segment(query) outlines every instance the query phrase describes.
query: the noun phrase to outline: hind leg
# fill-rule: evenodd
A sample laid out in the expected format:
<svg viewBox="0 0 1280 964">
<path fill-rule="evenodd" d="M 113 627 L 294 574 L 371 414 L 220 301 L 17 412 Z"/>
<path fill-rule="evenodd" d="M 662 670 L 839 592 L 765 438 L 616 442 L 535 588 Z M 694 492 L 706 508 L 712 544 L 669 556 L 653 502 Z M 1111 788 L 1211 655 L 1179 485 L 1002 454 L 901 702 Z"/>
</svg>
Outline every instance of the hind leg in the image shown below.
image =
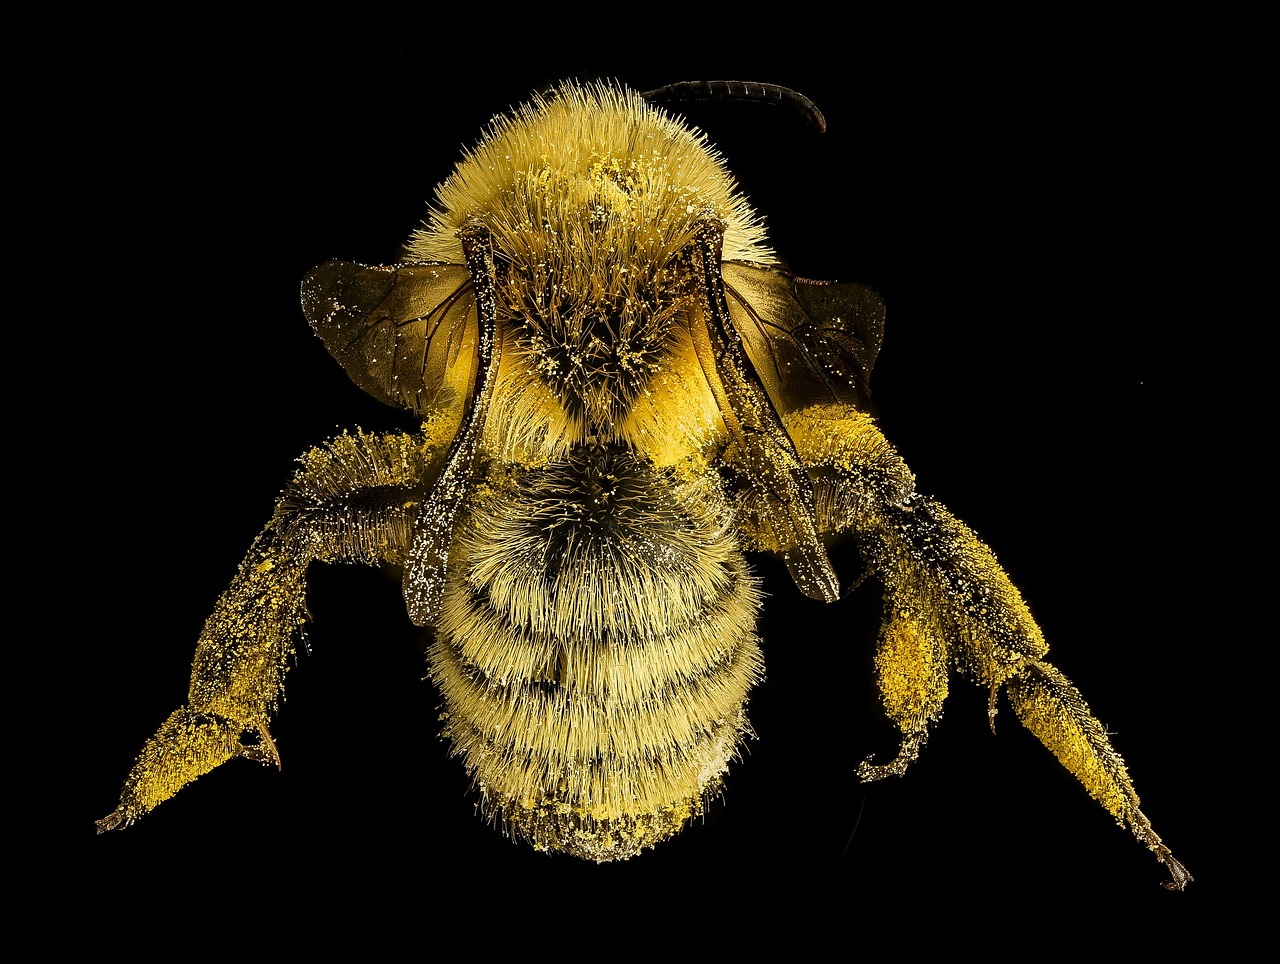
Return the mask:
<svg viewBox="0 0 1280 964">
<path fill-rule="evenodd" d="M 885 585 L 885 614 L 876 655 L 877 678 L 886 713 L 903 734 L 896 758 L 884 764 L 863 763 L 858 773 L 868 780 L 903 774 L 925 741 L 928 726 L 939 716 L 947 693 L 947 671 L 954 665 L 989 691 L 988 713 L 993 726 L 999 690 L 1005 687 L 1018 718 L 1084 786 L 1090 794 L 1164 863 L 1172 878 L 1165 886 L 1181 890 L 1192 878 L 1161 841 L 1143 812 L 1123 760 L 1075 687 L 1045 657 L 1049 648 L 1022 598 L 987 547 L 940 504 L 915 492 L 910 472 L 864 413 L 817 408 L 788 417 L 787 426 L 814 479 L 819 531 L 854 533 L 867 563 Z"/>
</svg>

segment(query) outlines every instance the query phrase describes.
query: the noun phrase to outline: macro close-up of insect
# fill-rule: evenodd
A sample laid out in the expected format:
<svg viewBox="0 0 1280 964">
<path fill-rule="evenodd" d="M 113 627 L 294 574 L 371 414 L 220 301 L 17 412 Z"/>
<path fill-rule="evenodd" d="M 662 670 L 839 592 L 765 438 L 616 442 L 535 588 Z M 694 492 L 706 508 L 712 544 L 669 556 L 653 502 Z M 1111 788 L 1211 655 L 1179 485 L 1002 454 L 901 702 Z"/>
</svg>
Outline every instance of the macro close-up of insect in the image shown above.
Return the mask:
<svg viewBox="0 0 1280 964">
<path fill-rule="evenodd" d="M 1153 829 L 1109 733 L 1049 655 L 1044 635 L 990 548 L 941 503 L 925 493 L 871 411 L 871 379 L 885 333 L 885 300 L 867 284 L 811 279 L 782 265 L 760 217 L 706 137 L 674 112 L 687 101 L 746 101 L 741 110 L 780 105 L 819 127 L 822 115 L 805 96 L 778 86 L 711 81 L 637 91 L 612 83 L 562 83 L 496 119 L 437 190 L 428 217 L 394 264 L 328 261 L 302 281 L 302 312 L 353 384 L 377 401 L 408 414 L 415 426 L 393 431 L 346 430 L 303 454 L 272 515 L 199 633 L 188 697 L 145 744 L 100 832 L 128 827 L 192 782 L 236 758 L 278 766 L 289 757 L 272 734 L 309 619 L 308 579 L 314 563 L 354 563 L 395 573 L 410 622 L 429 633 L 425 674 L 440 697 L 441 734 L 472 785 L 480 814 L 504 833 L 537 849 L 603 863 L 636 857 L 703 819 L 751 756 L 750 698 L 765 677 L 769 637 L 757 627 L 770 606 L 755 559 L 780 559 L 796 589 L 819 605 L 843 606 L 851 595 L 883 593 L 878 634 L 839 643 L 874 647 L 874 686 L 899 742 L 840 762 L 865 783 L 906 775 L 927 755 L 953 681 L 984 693 L 990 729 L 1021 723 L 1098 803 L 1165 867 L 1167 888 L 1182 890 L 1193 878 Z M 837 540 L 852 547 L 841 572 L 832 561 Z"/>
</svg>

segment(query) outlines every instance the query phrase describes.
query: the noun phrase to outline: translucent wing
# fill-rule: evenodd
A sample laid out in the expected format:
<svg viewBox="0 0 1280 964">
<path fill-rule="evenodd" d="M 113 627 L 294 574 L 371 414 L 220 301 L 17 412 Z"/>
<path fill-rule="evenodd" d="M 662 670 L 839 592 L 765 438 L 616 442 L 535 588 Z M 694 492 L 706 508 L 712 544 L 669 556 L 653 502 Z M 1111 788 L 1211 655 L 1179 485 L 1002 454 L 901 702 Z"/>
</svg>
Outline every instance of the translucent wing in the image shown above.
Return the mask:
<svg viewBox="0 0 1280 964">
<path fill-rule="evenodd" d="M 405 408 L 418 415 L 458 405 L 470 395 L 475 378 L 478 333 L 474 291 L 467 266 L 427 262 L 374 267 L 332 260 L 310 272 L 302 284 L 302 305 L 307 319 L 329 351 L 360 388 L 389 405 Z"/>
<path fill-rule="evenodd" d="M 724 262 L 721 268 L 730 318 L 755 370 L 774 405 L 785 412 L 815 404 L 845 403 L 866 411 L 870 401 L 869 377 L 883 340 L 884 303 L 876 291 L 855 282 L 832 283 L 804 280 L 778 268 L 742 262 Z"/>
</svg>

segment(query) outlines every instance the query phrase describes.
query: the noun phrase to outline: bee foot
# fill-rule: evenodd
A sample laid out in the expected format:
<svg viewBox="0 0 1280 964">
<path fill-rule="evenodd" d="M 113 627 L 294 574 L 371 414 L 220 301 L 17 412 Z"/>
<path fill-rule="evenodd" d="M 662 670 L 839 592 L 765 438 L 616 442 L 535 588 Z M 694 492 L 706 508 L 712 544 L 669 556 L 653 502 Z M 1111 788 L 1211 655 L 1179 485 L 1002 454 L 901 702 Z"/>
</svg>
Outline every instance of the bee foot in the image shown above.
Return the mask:
<svg viewBox="0 0 1280 964">
<path fill-rule="evenodd" d="M 274 765 L 278 770 L 282 768 L 280 756 L 275 743 L 264 724 L 251 730 L 258 737 L 258 742 L 253 744 L 241 744 L 240 755 L 245 758 L 266 765 Z"/>
<path fill-rule="evenodd" d="M 95 822 L 96 827 L 99 834 L 111 831 L 119 828 L 128 824 L 128 820 L 123 808 L 118 808 L 117 810 Z"/>
<path fill-rule="evenodd" d="M 883 764 L 874 764 L 870 756 L 859 765 L 857 772 L 859 778 L 864 782 L 876 781 L 887 777 L 904 775 L 909 765 L 916 760 L 925 741 L 925 734 L 921 732 L 904 736 L 897 756 L 890 762 Z"/>
</svg>

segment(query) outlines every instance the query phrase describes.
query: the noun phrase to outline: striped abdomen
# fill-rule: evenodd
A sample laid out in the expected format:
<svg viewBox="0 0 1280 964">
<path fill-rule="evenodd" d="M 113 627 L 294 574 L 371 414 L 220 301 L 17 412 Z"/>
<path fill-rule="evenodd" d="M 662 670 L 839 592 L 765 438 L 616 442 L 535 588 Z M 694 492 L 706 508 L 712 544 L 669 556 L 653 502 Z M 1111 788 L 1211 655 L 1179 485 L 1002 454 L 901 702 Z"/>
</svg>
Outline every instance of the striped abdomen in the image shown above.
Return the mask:
<svg viewBox="0 0 1280 964">
<path fill-rule="evenodd" d="M 536 470 L 505 470 L 483 482 L 451 550 L 449 578 L 429 671 L 445 697 L 446 735 L 472 774 L 486 810 L 537 847 L 602 861 L 624 859 L 679 830 L 717 790 L 731 758 L 750 731 L 745 712 L 746 693 L 762 677 L 762 660 L 754 633 L 759 594 L 737 543 L 723 494 L 711 477 L 682 482 L 620 446 L 580 445 L 566 459 Z"/>
</svg>

